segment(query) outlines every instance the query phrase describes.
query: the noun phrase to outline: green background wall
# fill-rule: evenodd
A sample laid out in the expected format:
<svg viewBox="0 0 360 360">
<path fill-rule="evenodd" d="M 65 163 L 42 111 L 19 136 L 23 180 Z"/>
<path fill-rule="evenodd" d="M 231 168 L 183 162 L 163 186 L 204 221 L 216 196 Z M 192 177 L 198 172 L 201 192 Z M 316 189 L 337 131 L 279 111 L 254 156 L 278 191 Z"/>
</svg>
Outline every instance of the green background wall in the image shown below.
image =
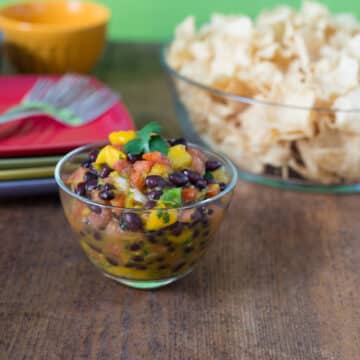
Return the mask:
<svg viewBox="0 0 360 360">
<path fill-rule="evenodd" d="M 302 0 L 247 0 L 249 1 L 241 0 L 96 0 L 111 8 L 112 12 L 112 16 L 109 35 L 113 39 L 144 41 L 158 41 L 170 38 L 172 34 L 174 26 L 178 23 L 186 16 L 191 14 L 197 17 L 199 22 L 204 22 L 209 18 L 209 14 L 216 11 L 227 13 L 246 13 L 252 16 L 256 14 L 262 9 L 271 7 L 277 4 L 287 3 L 293 6 L 299 6 Z M 328 0 L 322 2 L 329 6 L 331 10 L 351 12 L 359 16 L 360 14 L 360 0 Z M 0 0 L 0 4 L 14 2 L 14 0 Z"/>
</svg>

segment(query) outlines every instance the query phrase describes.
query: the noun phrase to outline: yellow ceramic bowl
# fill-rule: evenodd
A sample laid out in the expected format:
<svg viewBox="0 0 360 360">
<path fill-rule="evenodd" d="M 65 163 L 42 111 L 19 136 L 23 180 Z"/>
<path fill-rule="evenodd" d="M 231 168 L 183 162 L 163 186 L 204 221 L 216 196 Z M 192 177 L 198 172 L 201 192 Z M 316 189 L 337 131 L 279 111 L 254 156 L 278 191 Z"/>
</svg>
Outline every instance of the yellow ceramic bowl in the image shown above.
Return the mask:
<svg viewBox="0 0 360 360">
<path fill-rule="evenodd" d="M 19 71 L 29 73 L 54 73 L 77 72 L 84 73 L 90 71 L 95 64 L 105 45 L 106 28 L 110 13 L 106 8 L 98 4 L 74 0 L 51 0 L 47 1 L 36 1 L 20 3 L 0 8 L 0 28 L 4 35 L 4 46 L 10 60 Z"/>
</svg>

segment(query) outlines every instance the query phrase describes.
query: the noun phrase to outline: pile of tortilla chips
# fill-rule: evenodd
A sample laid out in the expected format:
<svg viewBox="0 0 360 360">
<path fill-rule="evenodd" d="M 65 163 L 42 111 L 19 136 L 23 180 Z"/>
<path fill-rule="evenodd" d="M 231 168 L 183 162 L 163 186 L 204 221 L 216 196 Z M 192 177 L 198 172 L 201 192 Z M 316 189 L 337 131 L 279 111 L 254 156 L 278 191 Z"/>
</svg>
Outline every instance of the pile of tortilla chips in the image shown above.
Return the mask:
<svg viewBox="0 0 360 360">
<path fill-rule="evenodd" d="M 174 39 L 168 50 L 167 59 L 169 65 L 190 79 L 228 93 L 244 96 L 255 100 L 247 103 L 235 100 L 228 96 L 220 96 L 180 80 L 176 82 L 181 99 L 187 108 L 197 129 L 205 139 L 220 150 L 226 153 L 241 167 L 257 173 L 263 173 L 268 165 L 281 169 L 282 176 L 287 178 L 290 168 L 305 178 L 326 184 L 360 181 L 360 24 L 351 14 L 331 14 L 325 6 L 314 2 L 305 2 L 299 12 L 285 5 L 260 14 L 255 21 L 246 16 L 213 15 L 209 23 L 196 30 L 194 18 L 190 17 L 177 27 Z"/>
</svg>

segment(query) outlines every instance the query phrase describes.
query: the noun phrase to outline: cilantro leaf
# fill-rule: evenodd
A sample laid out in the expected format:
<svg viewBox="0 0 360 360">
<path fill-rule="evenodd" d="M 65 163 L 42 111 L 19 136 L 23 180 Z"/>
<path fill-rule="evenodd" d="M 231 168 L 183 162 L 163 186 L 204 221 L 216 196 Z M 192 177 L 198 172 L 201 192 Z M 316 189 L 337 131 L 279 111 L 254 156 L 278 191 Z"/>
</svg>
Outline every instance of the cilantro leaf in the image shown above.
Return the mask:
<svg viewBox="0 0 360 360">
<path fill-rule="evenodd" d="M 153 135 L 155 137 L 160 137 L 158 134 L 161 132 L 162 128 L 158 123 L 154 122 L 150 122 L 145 126 L 141 129 L 137 131 L 135 139 L 132 140 L 126 143 L 123 148 L 127 153 L 138 154 L 145 152 L 151 152 L 150 145 L 150 141 Z M 158 145 L 159 147 L 159 140 L 157 140 Z M 161 150 L 156 150 L 159 151 Z"/>
<path fill-rule="evenodd" d="M 165 155 L 169 154 L 168 153 L 169 146 L 167 143 L 161 136 L 157 135 L 152 137 L 151 138 L 149 144 L 150 151 L 153 152 L 157 151 Z"/>
<path fill-rule="evenodd" d="M 204 174 L 204 178 L 209 180 L 213 180 L 214 178 L 213 174 L 209 171 L 206 171 L 205 176 Z"/>
<path fill-rule="evenodd" d="M 166 206 L 173 207 L 180 207 L 182 204 L 182 192 L 181 188 L 173 188 L 169 189 L 165 189 L 161 197 L 160 196 L 160 201 L 166 205 Z"/>
</svg>

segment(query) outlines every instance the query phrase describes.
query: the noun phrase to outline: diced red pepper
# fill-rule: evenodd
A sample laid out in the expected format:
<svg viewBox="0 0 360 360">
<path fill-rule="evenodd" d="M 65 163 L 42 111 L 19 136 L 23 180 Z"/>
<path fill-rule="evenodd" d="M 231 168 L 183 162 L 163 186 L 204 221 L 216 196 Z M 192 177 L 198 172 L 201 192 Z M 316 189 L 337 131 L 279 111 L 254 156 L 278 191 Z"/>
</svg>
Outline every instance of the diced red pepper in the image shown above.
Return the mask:
<svg viewBox="0 0 360 360">
<path fill-rule="evenodd" d="M 124 175 L 128 175 L 131 173 L 132 169 L 132 164 L 126 160 L 125 160 L 121 159 L 123 160 L 118 160 L 114 163 L 113 168 L 120 174 Z"/>
<path fill-rule="evenodd" d="M 198 190 L 194 188 L 184 188 L 182 191 L 182 198 L 184 202 L 193 202 L 197 201 L 198 194 Z"/>
<path fill-rule="evenodd" d="M 143 154 L 142 158 L 145 160 L 151 161 L 153 164 L 158 163 L 166 165 L 171 165 L 171 164 L 167 157 L 163 154 L 159 152 L 151 152 Z"/>
<path fill-rule="evenodd" d="M 209 184 L 207 190 L 206 196 L 208 197 L 212 197 L 216 195 L 220 192 L 220 188 L 219 184 Z"/>
</svg>

